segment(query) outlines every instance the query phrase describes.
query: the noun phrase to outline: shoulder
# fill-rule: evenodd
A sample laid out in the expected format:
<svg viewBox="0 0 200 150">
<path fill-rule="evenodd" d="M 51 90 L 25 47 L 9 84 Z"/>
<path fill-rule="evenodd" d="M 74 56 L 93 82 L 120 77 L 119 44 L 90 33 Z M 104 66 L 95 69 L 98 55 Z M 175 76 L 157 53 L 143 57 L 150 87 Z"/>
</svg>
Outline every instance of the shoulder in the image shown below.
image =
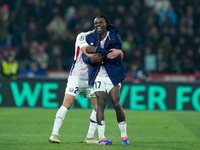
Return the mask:
<svg viewBox="0 0 200 150">
<path fill-rule="evenodd" d="M 78 34 L 76 38 L 76 42 L 79 42 L 84 41 L 87 34 L 86 34 L 83 32 L 82 32 Z"/>
<path fill-rule="evenodd" d="M 107 30 L 111 32 L 112 33 L 113 33 L 117 34 L 118 32 L 118 28 L 112 24 L 109 24 L 107 28 Z"/>
<path fill-rule="evenodd" d="M 86 36 L 86 37 L 87 42 L 89 39 L 89 41 L 94 40 L 96 39 L 95 32 L 93 32 L 91 33 Z"/>
<path fill-rule="evenodd" d="M 121 41 L 121 38 L 119 34 L 115 32 L 111 32 L 109 33 L 110 39 L 115 39 Z"/>
<path fill-rule="evenodd" d="M 97 37 L 98 35 L 97 31 L 95 30 L 91 32 L 91 33 L 86 36 L 88 37 Z"/>
<path fill-rule="evenodd" d="M 93 37 L 94 36 L 94 32 L 91 33 L 85 36 L 89 37 Z"/>
<path fill-rule="evenodd" d="M 77 35 L 76 40 L 84 40 L 87 35 L 91 33 L 90 31 L 86 32 L 82 32 Z"/>
<path fill-rule="evenodd" d="M 79 36 L 85 36 L 91 33 L 91 31 L 87 31 L 89 32 L 82 32 L 77 35 Z"/>
</svg>

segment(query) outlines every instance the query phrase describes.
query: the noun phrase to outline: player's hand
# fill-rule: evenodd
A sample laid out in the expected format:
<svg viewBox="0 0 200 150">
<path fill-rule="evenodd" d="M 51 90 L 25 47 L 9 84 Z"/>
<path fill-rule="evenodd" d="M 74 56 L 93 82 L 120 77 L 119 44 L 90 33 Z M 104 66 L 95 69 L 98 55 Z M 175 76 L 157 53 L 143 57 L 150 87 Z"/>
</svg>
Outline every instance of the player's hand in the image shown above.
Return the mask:
<svg viewBox="0 0 200 150">
<path fill-rule="evenodd" d="M 109 51 L 111 52 L 106 56 L 110 59 L 113 59 L 119 56 L 120 54 L 121 56 L 122 51 L 118 49 L 110 49 Z"/>
<path fill-rule="evenodd" d="M 99 54 L 95 54 L 92 56 L 92 60 L 94 63 L 101 62 L 102 61 L 103 57 L 102 55 L 98 53 Z"/>
<path fill-rule="evenodd" d="M 88 53 L 89 54 L 94 53 L 96 47 L 94 46 L 87 46 L 86 49 L 86 53 Z"/>
</svg>

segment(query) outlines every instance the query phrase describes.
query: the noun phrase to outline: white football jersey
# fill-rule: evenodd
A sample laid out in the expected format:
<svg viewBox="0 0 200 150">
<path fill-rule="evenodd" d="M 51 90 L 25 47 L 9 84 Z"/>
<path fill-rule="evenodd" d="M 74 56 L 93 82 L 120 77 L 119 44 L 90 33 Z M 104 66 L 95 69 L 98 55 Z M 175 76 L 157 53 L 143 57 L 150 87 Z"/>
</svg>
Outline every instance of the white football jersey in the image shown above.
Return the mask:
<svg viewBox="0 0 200 150">
<path fill-rule="evenodd" d="M 87 32 L 82 32 L 79 34 L 78 35 L 76 39 L 75 45 L 75 49 L 74 62 L 72 65 L 70 72 L 70 76 L 77 76 L 81 79 L 86 80 L 88 79 L 88 68 L 89 66 L 85 63 L 83 62 L 82 57 L 82 53 L 81 48 L 88 45 L 88 43 L 86 41 L 86 36 L 92 32 L 89 31 Z"/>
</svg>

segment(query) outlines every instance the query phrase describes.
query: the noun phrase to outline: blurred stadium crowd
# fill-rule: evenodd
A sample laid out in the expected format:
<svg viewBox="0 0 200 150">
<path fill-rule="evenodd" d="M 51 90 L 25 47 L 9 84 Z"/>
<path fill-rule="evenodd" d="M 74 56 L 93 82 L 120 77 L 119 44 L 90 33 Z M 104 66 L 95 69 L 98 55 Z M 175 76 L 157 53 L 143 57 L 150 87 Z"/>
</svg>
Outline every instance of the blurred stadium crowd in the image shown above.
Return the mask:
<svg viewBox="0 0 200 150">
<path fill-rule="evenodd" d="M 77 34 L 83 31 L 87 31 L 93 29 L 93 21 L 94 17 L 101 13 L 107 16 L 111 23 L 117 26 L 123 43 L 124 62 L 127 67 L 128 71 L 136 69 L 144 69 L 148 72 L 171 73 L 194 73 L 196 69 L 200 69 L 200 0 L 111 0 L 0 0 L 0 61 L 4 60 L 8 53 L 14 55 L 19 64 L 19 70 L 70 70 L 73 59 L 75 38 Z"/>
</svg>

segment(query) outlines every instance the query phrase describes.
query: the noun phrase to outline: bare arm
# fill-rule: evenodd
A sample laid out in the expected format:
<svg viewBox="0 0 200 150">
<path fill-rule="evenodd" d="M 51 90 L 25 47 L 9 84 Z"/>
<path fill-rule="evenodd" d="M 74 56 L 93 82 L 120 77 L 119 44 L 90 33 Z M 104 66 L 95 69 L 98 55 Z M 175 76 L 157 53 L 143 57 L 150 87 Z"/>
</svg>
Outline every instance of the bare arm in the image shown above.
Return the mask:
<svg viewBox="0 0 200 150">
<path fill-rule="evenodd" d="M 95 53 L 91 54 L 93 53 L 89 54 L 87 53 L 86 50 L 88 47 L 92 47 L 88 45 L 83 47 L 82 46 L 81 51 L 88 57 L 92 57 L 94 54 Z"/>
<path fill-rule="evenodd" d="M 123 59 L 123 52 L 119 49 L 112 49 L 108 51 L 110 51 L 109 55 L 108 53 L 107 56 L 109 59 L 113 59 L 119 56 L 120 56 L 121 59 Z M 92 46 L 89 46 L 85 47 L 85 52 L 88 54 L 93 54 L 95 50 L 96 47 Z"/>
<path fill-rule="evenodd" d="M 121 59 L 123 59 L 123 52 L 121 50 L 117 49 L 112 49 L 108 51 L 110 51 L 110 52 L 107 56 L 108 58 L 113 59 L 119 56 L 120 56 Z"/>
<path fill-rule="evenodd" d="M 92 46 L 87 45 L 89 46 L 85 46 L 81 48 L 81 52 L 82 51 L 85 56 L 84 57 L 81 57 L 84 58 L 83 60 L 86 60 L 86 57 L 85 57 L 86 55 L 88 59 L 90 58 L 91 59 L 93 63 L 101 62 L 103 58 L 103 56 L 102 55 L 98 53 L 94 53 L 88 54 L 86 51 L 87 48 Z M 83 62 L 87 63 L 85 61 Z"/>
<path fill-rule="evenodd" d="M 89 54 L 94 53 L 94 52 L 96 48 L 95 46 L 87 46 L 86 48 L 86 52 Z"/>
<path fill-rule="evenodd" d="M 122 60 L 123 58 L 123 53 L 120 49 L 116 49 L 114 48 L 109 50 L 110 52 L 111 53 L 107 54 L 107 58 L 112 59 L 114 59 L 118 57 L 119 55 Z M 84 48 L 84 52 L 88 55 L 85 56 L 90 55 L 94 54 L 94 52 L 96 48 L 97 47 L 91 46 L 82 47 Z"/>
</svg>

